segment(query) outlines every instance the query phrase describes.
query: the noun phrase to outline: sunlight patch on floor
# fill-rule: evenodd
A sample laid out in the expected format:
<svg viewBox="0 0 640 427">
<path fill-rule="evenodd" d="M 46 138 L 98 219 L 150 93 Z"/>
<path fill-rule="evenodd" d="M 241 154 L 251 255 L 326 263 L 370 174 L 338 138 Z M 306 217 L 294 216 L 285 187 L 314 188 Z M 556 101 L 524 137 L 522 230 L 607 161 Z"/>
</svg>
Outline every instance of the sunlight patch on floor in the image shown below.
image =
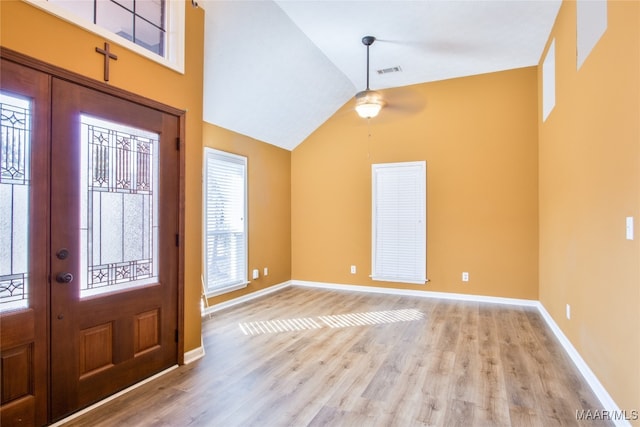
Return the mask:
<svg viewBox="0 0 640 427">
<path fill-rule="evenodd" d="M 239 324 L 240 328 L 245 335 L 255 335 L 269 333 L 287 332 L 321 328 L 323 326 L 319 324 L 313 319 L 311 318 L 298 318 L 294 319 L 275 320 L 263 321 L 259 321 L 243 323 Z"/>
<path fill-rule="evenodd" d="M 314 329 L 318 329 L 326 327 L 333 328 L 339 328 L 392 323 L 422 320 L 426 317 L 421 311 L 413 309 L 400 309 L 398 310 L 392 310 L 344 314 L 336 315 L 319 316 L 315 318 L 301 318 L 278 320 L 259 321 L 239 323 L 239 326 L 244 335 L 255 335 L 272 333 L 289 332 Z"/>
</svg>

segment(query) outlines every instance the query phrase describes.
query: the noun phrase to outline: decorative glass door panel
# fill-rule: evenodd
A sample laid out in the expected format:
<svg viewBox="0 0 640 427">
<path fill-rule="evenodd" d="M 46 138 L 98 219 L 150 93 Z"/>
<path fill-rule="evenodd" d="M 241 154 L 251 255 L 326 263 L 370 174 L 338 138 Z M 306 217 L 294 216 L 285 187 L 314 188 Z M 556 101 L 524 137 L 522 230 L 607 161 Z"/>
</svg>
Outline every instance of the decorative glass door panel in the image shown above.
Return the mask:
<svg viewBox="0 0 640 427">
<path fill-rule="evenodd" d="M 28 293 L 29 268 L 28 264 L 29 246 L 29 214 L 30 177 L 31 121 L 30 101 L 25 99 L 0 92 L 0 221 L 0 312 L 28 307 Z"/>
<path fill-rule="evenodd" d="M 80 286 L 81 298 L 121 289 L 145 285 L 158 282 L 158 134 L 88 116 L 81 115 L 81 173 L 80 184 L 81 208 L 80 223 L 81 235 L 80 239 L 81 269 Z"/>
</svg>

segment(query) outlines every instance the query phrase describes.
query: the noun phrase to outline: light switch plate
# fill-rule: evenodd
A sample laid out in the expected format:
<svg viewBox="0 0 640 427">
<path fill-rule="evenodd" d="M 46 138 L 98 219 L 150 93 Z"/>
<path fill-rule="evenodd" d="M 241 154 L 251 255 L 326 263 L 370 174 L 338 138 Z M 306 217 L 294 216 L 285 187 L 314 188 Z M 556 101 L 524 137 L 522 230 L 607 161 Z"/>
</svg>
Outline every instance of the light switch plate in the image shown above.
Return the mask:
<svg viewBox="0 0 640 427">
<path fill-rule="evenodd" d="M 626 217 L 626 239 L 629 240 L 634 240 L 634 219 L 631 215 L 630 217 Z"/>
</svg>

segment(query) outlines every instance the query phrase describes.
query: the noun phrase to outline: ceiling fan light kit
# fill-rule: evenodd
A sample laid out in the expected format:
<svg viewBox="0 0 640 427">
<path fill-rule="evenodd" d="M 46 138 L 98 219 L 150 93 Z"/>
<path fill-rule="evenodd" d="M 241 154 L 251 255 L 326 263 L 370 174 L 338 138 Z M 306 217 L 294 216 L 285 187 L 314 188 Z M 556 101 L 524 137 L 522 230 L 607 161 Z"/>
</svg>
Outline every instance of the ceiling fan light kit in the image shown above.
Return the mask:
<svg viewBox="0 0 640 427">
<path fill-rule="evenodd" d="M 355 109 L 359 116 L 363 118 L 369 119 L 377 116 L 381 109 L 384 105 L 384 101 L 381 94 L 376 91 L 370 90 L 369 85 L 369 48 L 375 40 L 375 37 L 371 36 L 364 36 L 361 42 L 366 46 L 367 50 L 366 79 L 366 90 L 358 92 L 355 97 L 356 103 Z"/>
<path fill-rule="evenodd" d="M 384 104 L 381 94 L 379 92 L 368 89 L 357 93 L 355 97 L 356 101 L 356 105 L 355 107 L 356 111 L 360 117 L 368 119 L 377 116 Z"/>
</svg>

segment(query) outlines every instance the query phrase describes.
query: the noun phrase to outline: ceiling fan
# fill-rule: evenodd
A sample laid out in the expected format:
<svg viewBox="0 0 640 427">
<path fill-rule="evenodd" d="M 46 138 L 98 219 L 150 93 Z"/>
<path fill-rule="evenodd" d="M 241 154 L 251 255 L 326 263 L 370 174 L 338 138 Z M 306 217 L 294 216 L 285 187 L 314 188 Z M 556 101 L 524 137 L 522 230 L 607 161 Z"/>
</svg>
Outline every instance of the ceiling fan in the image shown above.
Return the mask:
<svg viewBox="0 0 640 427">
<path fill-rule="evenodd" d="M 359 116 L 363 118 L 369 119 L 377 116 L 380 111 L 385 104 L 383 97 L 379 92 L 370 89 L 369 84 L 369 49 L 376 39 L 374 36 L 366 36 L 362 38 L 362 42 L 366 47 L 367 51 L 366 74 L 366 89 L 357 93 L 355 97 L 356 104 L 355 109 Z"/>
<path fill-rule="evenodd" d="M 383 107 L 385 110 L 384 118 L 379 118 L 379 123 L 397 119 L 410 117 L 423 111 L 426 104 L 426 98 L 422 89 L 416 85 L 400 87 L 391 86 L 387 85 L 387 89 L 383 92 L 370 89 L 370 82 L 369 75 L 370 71 L 369 50 L 370 46 L 376 41 L 389 43 L 389 40 L 377 39 L 373 36 L 366 36 L 362 38 L 362 43 L 367 47 L 366 74 L 366 89 L 355 94 L 355 109 L 359 117 L 368 119 L 376 117 Z M 401 71 L 400 66 L 394 67 Z M 379 70 L 378 74 L 383 70 Z"/>
</svg>

